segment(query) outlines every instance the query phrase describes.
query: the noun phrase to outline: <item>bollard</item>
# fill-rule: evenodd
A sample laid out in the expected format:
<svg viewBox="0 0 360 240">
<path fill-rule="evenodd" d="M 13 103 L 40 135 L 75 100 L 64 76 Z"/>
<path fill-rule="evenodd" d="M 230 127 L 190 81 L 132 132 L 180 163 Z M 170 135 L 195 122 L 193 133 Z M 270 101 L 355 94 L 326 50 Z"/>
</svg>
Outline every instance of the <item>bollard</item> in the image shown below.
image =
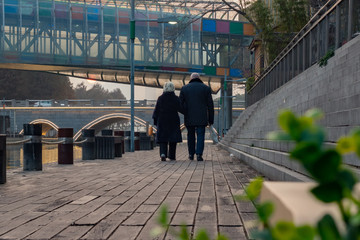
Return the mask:
<svg viewBox="0 0 360 240">
<path fill-rule="evenodd" d="M 131 132 L 129 131 L 124 131 L 124 142 L 125 152 L 130 152 L 130 136 Z"/>
<path fill-rule="evenodd" d="M 151 147 L 151 136 L 148 136 L 146 132 L 141 132 L 140 135 L 140 150 L 149 150 L 153 149 Z"/>
<path fill-rule="evenodd" d="M 140 132 L 135 132 L 134 135 L 134 145 L 135 149 L 133 150 L 137 151 L 140 150 Z"/>
<path fill-rule="evenodd" d="M 96 154 L 96 158 L 101 159 L 113 159 L 115 156 L 114 141 L 114 137 L 108 136 L 98 136 L 100 137 L 95 137 Z"/>
<path fill-rule="evenodd" d="M 115 137 L 119 137 L 121 140 L 121 155 L 125 153 L 125 144 L 124 135 L 124 131 L 114 131 L 114 135 Z"/>
<path fill-rule="evenodd" d="M 58 146 L 58 164 L 73 164 L 73 128 L 59 128 L 58 133 L 58 140 L 60 141 L 64 141 L 63 143 L 59 143 Z"/>
<path fill-rule="evenodd" d="M 96 156 L 95 147 L 95 129 L 83 129 L 82 134 L 84 139 L 86 139 L 87 140 L 83 143 L 82 144 L 82 160 L 94 160 Z"/>
<path fill-rule="evenodd" d="M 1 134 L 0 137 L 0 184 L 2 184 L 6 183 L 6 169 L 7 165 L 6 156 L 6 136 L 5 134 Z"/>
<path fill-rule="evenodd" d="M 117 136 L 115 136 L 114 139 L 115 157 L 122 157 L 122 156 L 123 146 L 122 148 L 123 137 Z"/>
<path fill-rule="evenodd" d="M 42 144 L 41 140 L 42 132 L 42 125 L 40 124 L 24 124 L 24 137 L 32 140 L 23 144 L 23 170 L 26 171 L 31 171 L 33 170 L 38 171 L 42 171 Z"/>
</svg>

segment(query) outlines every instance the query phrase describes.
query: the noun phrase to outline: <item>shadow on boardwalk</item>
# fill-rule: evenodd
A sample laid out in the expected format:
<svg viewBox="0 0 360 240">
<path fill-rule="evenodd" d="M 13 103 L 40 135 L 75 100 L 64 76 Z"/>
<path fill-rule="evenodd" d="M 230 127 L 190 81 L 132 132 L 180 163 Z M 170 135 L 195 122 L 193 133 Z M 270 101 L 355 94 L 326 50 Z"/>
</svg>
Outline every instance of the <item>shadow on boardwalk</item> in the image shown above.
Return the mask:
<svg viewBox="0 0 360 240">
<path fill-rule="evenodd" d="M 220 232 L 232 239 L 248 239 L 248 229 L 255 218 L 254 207 L 249 203 L 241 203 L 233 201 L 233 195 L 243 193 L 244 186 L 253 178 L 259 174 L 215 145 L 207 144 L 204 153 L 204 162 L 188 161 L 186 144 L 179 144 L 177 154 L 177 161 L 161 162 L 158 155 L 158 147 L 151 151 L 140 151 L 124 154 L 122 158 L 106 160 L 78 161 L 73 165 L 46 164 L 42 172 L 24 172 L 20 170 L 8 171 L 6 184 L 0 186 L 0 239 L 145 239 L 175 239 L 171 236 L 165 234 L 157 238 L 151 238 L 150 233 L 155 226 L 160 204 L 167 204 L 172 226 L 177 227 L 184 222 L 191 233 L 197 232 L 200 228 L 206 228 L 213 238 Z"/>
</svg>

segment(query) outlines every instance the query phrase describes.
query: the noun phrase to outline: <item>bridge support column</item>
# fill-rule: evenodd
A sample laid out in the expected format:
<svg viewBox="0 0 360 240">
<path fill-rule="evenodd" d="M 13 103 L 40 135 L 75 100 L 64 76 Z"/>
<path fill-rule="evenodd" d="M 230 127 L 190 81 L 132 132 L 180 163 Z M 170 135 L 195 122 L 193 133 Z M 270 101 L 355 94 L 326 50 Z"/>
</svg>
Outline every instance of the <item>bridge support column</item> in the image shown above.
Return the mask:
<svg viewBox="0 0 360 240">
<path fill-rule="evenodd" d="M 73 164 L 73 128 L 60 128 L 58 131 L 58 138 L 60 141 L 64 141 L 63 143 L 59 143 L 58 146 L 58 164 Z"/>
<path fill-rule="evenodd" d="M 6 156 L 6 135 L 0 135 L 0 184 L 2 184 L 6 183 L 6 169 L 7 165 Z"/>
<path fill-rule="evenodd" d="M 42 132 L 42 125 L 40 124 L 24 124 L 24 137 L 30 139 L 30 141 L 25 143 L 24 142 L 23 149 L 24 154 L 23 165 L 23 170 L 25 171 L 29 171 L 33 170 L 38 171 L 42 171 L 42 144 L 41 140 Z"/>
<path fill-rule="evenodd" d="M 83 129 L 82 134 L 84 139 L 86 139 L 87 140 L 83 143 L 82 144 L 82 160 L 94 160 L 96 155 L 95 150 L 95 129 Z"/>
</svg>

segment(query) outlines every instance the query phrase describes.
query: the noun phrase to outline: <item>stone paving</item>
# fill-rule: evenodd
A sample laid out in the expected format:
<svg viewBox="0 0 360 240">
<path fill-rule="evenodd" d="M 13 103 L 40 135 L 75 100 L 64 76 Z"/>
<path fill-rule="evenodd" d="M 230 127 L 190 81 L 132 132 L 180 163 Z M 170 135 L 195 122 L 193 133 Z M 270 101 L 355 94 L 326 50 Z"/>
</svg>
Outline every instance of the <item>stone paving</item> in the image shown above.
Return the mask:
<svg viewBox="0 0 360 240">
<path fill-rule="evenodd" d="M 251 203 L 233 201 L 233 195 L 242 194 L 244 187 L 250 180 L 259 174 L 215 145 L 206 143 L 203 162 L 191 161 L 187 160 L 186 143 L 178 144 L 176 161 L 161 162 L 158 155 L 159 148 L 149 151 L 137 151 L 133 153 L 125 153 L 122 158 L 103 160 L 77 161 L 72 165 L 45 164 L 42 171 L 25 172 L 20 169 L 7 171 L 7 184 L 0 185 L 0 239 L 118 239 L 122 240 L 133 239 L 141 240 L 162 239 L 176 239 L 167 232 L 155 238 L 149 234 L 157 225 L 156 220 L 161 204 L 167 204 L 171 225 L 175 229 L 184 223 L 193 235 L 201 228 L 207 229 L 213 240 L 219 232 L 233 239 L 249 239 L 249 230 L 256 219 L 255 210 Z"/>
</svg>

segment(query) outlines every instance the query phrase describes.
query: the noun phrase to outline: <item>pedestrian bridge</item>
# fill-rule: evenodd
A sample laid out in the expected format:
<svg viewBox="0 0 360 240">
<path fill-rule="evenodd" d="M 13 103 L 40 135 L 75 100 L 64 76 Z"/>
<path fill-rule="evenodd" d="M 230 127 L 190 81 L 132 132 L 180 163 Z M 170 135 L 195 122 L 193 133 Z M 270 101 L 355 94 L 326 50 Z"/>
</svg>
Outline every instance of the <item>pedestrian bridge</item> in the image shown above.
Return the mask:
<svg viewBox="0 0 360 240">
<path fill-rule="evenodd" d="M 0 2 L 0 24 L 1 28 L 0 41 L 0 68 L 47 72 L 57 74 L 103 81 L 130 83 L 129 77 L 130 55 L 130 29 L 129 25 L 130 13 L 129 1 L 105 1 L 71 0 L 67 1 L 53 0 L 6 0 Z M 250 70 L 250 51 L 246 48 L 251 42 L 255 33 L 252 25 L 236 13 L 229 10 L 225 10 L 222 2 L 210 2 L 205 5 L 195 1 L 186 1 L 187 5 L 172 6 L 169 2 L 165 4 L 144 1 L 136 5 L 135 16 L 136 20 L 135 47 L 135 84 L 154 87 L 162 87 L 165 81 L 171 80 L 179 90 L 186 83 L 191 72 L 198 72 L 202 74 L 202 80 L 211 87 L 213 92 L 217 92 L 221 86 L 221 79 L 226 75 L 233 78 L 243 78 Z M 176 19 L 179 24 L 173 25 L 159 21 L 166 18 Z M 208 14 L 204 14 L 204 6 L 212 10 Z"/>
</svg>

